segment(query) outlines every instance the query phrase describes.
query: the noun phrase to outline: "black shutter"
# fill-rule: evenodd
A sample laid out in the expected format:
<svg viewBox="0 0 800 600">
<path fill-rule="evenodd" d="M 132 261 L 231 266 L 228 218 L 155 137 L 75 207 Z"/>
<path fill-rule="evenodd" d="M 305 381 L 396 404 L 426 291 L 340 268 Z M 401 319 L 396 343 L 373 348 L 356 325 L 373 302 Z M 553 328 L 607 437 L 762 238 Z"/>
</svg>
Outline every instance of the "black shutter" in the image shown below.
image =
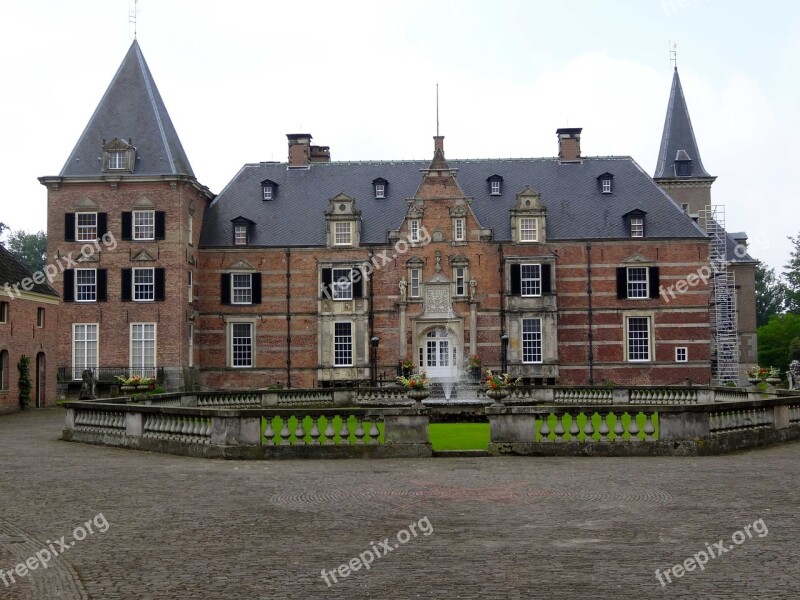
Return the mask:
<svg viewBox="0 0 800 600">
<path fill-rule="evenodd" d="M 548 262 L 541 265 L 541 288 L 543 294 L 552 293 L 551 272 L 551 266 Z"/>
<path fill-rule="evenodd" d="M 322 280 L 321 297 L 328 299 L 332 299 L 333 294 L 332 283 L 332 268 L 322 268 Z"/>
<path fill-rule="evenodd" d="M 262 298 L 261 288 L 262 282 L 262 273 L 253 273 L 251 283 L 251 292 L 252 304 L 261 304 Z"/>
<path fill-rule="evenodd" d="M 165 268 L 154 268 L 154 301 L 165 301 Z"/>
<path fill-rule="evenodd" d="M 96 280 L 97 292 L 96 296 L 98 302 L 103 302 L 107 301 L 107 269 L 97 269 L 96 274 L 97 279 Z"/>
<path fill-rule="evenodd" d="M 351 272 L 353 279 L 353 298 L 355 299 L 363 297 L 363 273 L 358 268 L 353 268 Z"/>
<path fill-rule="evenodd" d="M 132 212 L 121 212 L 121 236 L 123 240 L 132 240 Z"/>
<path fill-rule="evenodd" d="M 76 241 L 75 236 L 75 213 L 65 213 L 65 224 L 64 237 L 65 241 L 72 242 Z"/>
<path fill-rule="evenodd" d="M 627 268 L 623 267 L 617 267 L 617 299 L 626 299 L 628 295 Z"/>
<path fill-rule="evenodd" d="M 74 271 L 70 269 L 64 271 L 63 284 L 63 291 L 62 296 L 64 302 L 74 302 Z"/>
<path fill-rule="evenodd" d="M 231 304 L 231 275 L 228 273 L 221 274 L 220 293 L 220 300 L 221 304 L 226 305 Z"/>
<path fill-rule="evenodd" d="M 521 295 L 521 268 L 520 264 L 511 264 L 510 267 L 511 287 L 510 291 L 511 295 Z"/>
<path fill-rule="evenodd" d="M 107 234 L 108 229 L 107 228 L 107 213 L 97 213 L 97 237 L 100 238 Z"/>
<path fill-rule="evenodd" d="M 121 301 L 132 301 L 132 269 L 121 269 Z"/>
<path fill-rule="evenodd" d="M 650 298 L 655 299 L 659 298 L 660 294 L 660 278 L 659 267 L 655 266 L 649 268 L 649 287 L 650 285 L 649 294 Z"/>
<path fill-rule="evenodd" d="M 165 239 L 165 211 L 155 211 L 155 240 L 161 240 Z"/>
</svg>

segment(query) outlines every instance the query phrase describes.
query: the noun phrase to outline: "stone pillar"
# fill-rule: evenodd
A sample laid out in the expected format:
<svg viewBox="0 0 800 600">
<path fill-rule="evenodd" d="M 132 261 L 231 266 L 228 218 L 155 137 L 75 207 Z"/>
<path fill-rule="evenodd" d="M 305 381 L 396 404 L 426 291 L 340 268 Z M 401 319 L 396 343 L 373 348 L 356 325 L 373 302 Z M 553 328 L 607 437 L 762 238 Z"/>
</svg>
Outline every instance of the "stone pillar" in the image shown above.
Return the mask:
<svg viewBox="0 0 800 600">
<path fill-rule="evenodd" d="M 213 416 L 212 421 L 211 444 L 221 446 L 252 446 L 260 444 L 261 426 L 261 421 L 260 417 L 221 417 Z"/>
<path fill-rule="evenodd" d="M 143 437 L 143 414 L 141 413 L 127 412 L 125 420 L 126 436 L 131 437 Z"/>
<path fill-rule="evenodd" d="M 425 445 L 429 444 L 428 428 L 429 420 L 429 414 L 397 414 L 384 416 L 384 437 L 386 445 L 410 444 Z"/>
<path fill-rule="evenodd" d="M 75 409 L 69 408 L 65 410 L 65 430 L 74 430 L 75 426 Z"/>
<path fill-rule="evenodd" d="M 789 405 L 775 405 L 773 408 L 774 412 L 773 417 L 773 425 L 774 429 L 781 429 L 788 428 L 790 425 Z"/>
<path fill-rule="evenodd" d="M 406 302 L 399 302 L 399 309 L 399 360 L 403 360 L 407 355 L 408 350 L 407 345 L 407 321 L 406 317 L 407 311 L 407 306 Z"/>
<path fill-rule="evenodd" d="M 470 356 L 473 356 L 477 354 L 477 302 L 473 300 L 470 304 Z"/>
</svg>

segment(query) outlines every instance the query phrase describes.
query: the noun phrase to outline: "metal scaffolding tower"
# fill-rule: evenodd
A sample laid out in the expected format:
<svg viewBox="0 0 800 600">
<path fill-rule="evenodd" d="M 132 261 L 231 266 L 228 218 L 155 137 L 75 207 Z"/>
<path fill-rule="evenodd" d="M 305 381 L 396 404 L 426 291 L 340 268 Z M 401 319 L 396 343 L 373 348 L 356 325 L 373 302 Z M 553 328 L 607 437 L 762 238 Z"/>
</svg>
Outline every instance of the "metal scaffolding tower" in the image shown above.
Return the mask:
<svg viewBox="0 0 800 600">
<path fill-rule="evenodd" d="M 739 361 L 737 319 L 737 306 L 734 273 L 730 270 L 727 257 L 727 234 L 725 230 L 725 213 L 723 205 L 708 205 L 703 212 L 706 231 L 709 237 L 709 257 L 712 279 L 712 286 L 710 304 L 710 313 L 712 344 L 712 378 L 718 385 L 724 385 L 729 382 L 739 382 Z"/>
</svg>

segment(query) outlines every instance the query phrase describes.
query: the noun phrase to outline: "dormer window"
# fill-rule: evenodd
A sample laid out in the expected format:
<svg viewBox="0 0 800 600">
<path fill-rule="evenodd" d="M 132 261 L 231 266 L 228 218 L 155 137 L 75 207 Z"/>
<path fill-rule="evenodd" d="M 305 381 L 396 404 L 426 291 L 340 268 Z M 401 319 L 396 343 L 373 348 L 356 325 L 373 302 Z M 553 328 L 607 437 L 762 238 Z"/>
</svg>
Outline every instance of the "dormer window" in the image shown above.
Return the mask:
<svg viewBox="0 0 800 600">
<path fill-rule="evenodd" d="M 108 153 L 108 170 L 120 170 L 126 168 L 125 153 L 124 151 L 112 151 Z"/>
<path fill-rule="evenodd" d="M 675 175 L 678 177 L 690 177 L 692 174 L 692 159 L 685 150 L 682 149 L 677 151 L 674 163 Z"/>
<path fill-rule="evenodd" d="M 374 195 L 376 199 L 382 199 L 386 197 L 388 185 L 388 181 L 382 178 L 378 178 L 373 181 Z"/>
<path fill-rule="evenodd" d="M 262 201 L 270 201 L 274 199 L 276 195 L 277 189 L 277 184 L 270 180 L 265 180 L 261 182 L 262 192 Z"/>
<path fill-rule="evenodd" d="M 490 195 L 494 196 L 498 196 L 502 194 L 502 186 L 503 178 L 499 175 L 493 175 L 487 178 L 489 185 L 489 189 Z"/>
<path fill-rule="evenodd" d="M 349 221 L 342 222 L 334 222 L 335 227 L 334 244 L 335 245 L 339 246 L 352 244 L 352 223 Z"/>
<path fill-rule="evenodd" d="M 263 196 L 263 200 L 267 201 L 273 199 L 273 187 L 270 185 L 264 185 L 262 188 Z"/>
<path fill-rule="evenodd" d="M 136 150 L 130 141 L 126 142 L 119 138 L 115 138 L 109 142 L 103 141 L 103 159 L 102 157 L 103 170 L 107 172 L 115 171 L 122 171 L 133 172 Z"/>
<path fill-rule="evenodd" d="M 233 245 L 238 246 L 245 246 L 251 243 L 251 229 L 255 222 L 240 216 L 232 220 L 233 226 Z"/>
<path fill-rule="evenodd" d="M 519 220 L 519 238 L 520 242 L 538 242 L 538 220 L 533 217 L 521 217 Z"/>
<path fill-rule="evenodd" d="M 611 194 L 613 191 L 613 174 L 607 172 L 598 176 L 597 179 L 599 183 L 600 191 L 603 194 Z"/>
<path fill-rule="evenodd" d="M 630 221 L 630 233 L 631 237 L 643 237 L 644 233 L 644 219 L 641 217 L 632 217 Z"/>
<path fill-rule="evenodd" d="M 629 237 L 634 238 L 643 238 L 645 233 L 645 223 L 646 213 L 640 209 L 635 209 L 623 215 L 628 233 Z"/>
</svg>

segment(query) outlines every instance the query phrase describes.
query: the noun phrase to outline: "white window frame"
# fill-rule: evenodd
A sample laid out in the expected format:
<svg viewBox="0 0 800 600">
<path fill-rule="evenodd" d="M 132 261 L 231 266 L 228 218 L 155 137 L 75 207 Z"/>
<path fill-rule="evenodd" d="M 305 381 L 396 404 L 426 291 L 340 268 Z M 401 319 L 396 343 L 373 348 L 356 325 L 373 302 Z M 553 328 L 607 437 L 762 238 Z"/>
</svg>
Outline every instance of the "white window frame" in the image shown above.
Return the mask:
<svg viewBox="0 0 800 600">
<path fill-rule="evenodd" d="M 527 243 L 538 242 L 538 218 L 534 217 L 519 217 L 519 241 Z"/>
<path fill-rule="evenodd" d="M 332 268 L 331 273 L 332 300 L 353 300 L 353 287 L 354 269 L 349 268 Z"/>
<path fill-rule="evenodd" d="M 133 268 L 131 275 L 132 279 L 131 283 L 132 289 L 132 301 L 137 302 L 153 302 L 155 299 L 155 269 L 151 267 L 146 267 L 142 268 Z M 137 273 L 142 272 L 148 272 L 149 270 L 151 280 L 149 283 L 145 281 L 141 281 L 137 283 Z M 148 289 L 147 285 L 152 292 L 148 294 Z"/>
<path fill-rule="evenodd" d="M 124 170 L 127 168 L 126 151 L 121 151 L 113 150 L 108 152 L 108 170 Z"/>
<path fill-rule="evenodd" d="M 264 201 L 269 201 L 273 199 L 273 186 L 270 184 L 266 184 L 262 186 L 262 197 Z"/>
<path fill-rule="evenodd" d="M 248 244 L 248 226 L 245 224 L 235 224 L 234 227 L 234 245 L 239 246 Z"/>
<path fill-rule="evenodd" d="M 72 323 L 72 367 L 73 379 L 81 379 L 82 371 L 86 369 L 97 369 L 99 365 L 99 323 Z M 81 362 L 77 360 L 77 344 L 79 341 L 85 344 Z M 86 360 L 92 356 L 88 351 L 90 342 L 94 342 L 94 353 L 93 360 Z M 81 340 L 76 339 L 78 330 L 83 330 L 83 335 Z M 89 328 L 93 328 L 93 339 L 89 339 Z"/>
<path fill-rule="evenodd" d="M 501 182 L 498 178 L 490 181 L 490 195 L 494 196 L 501 195 Z"/>
<path fill-rule="evenodd" d="M 653 353 L 653 341 L 654 337 L 653 332 L 652 317 L 647 315 L 627 315 L 624 317 L 625 345 L 625 357 L 627 362 L 635 362 L 639 363 L 652 362 Z M 638 338 L 647 340 L 643 347 L 639 344 L 640 348 L 645 348 L 647 353 L 645 358 L 640 357 L 634 358 L 631 346 L 632 339 L 631 334 L 631 321 L 633 319 L 646 321 L 646 338 Z"/>
<path fill-rule="evenodd" d="M 333 326 L 333 367 L 353 367 L 354 346 L 353 323 L 350 321 L 334 321 Z M 339 326 L 347 326 L 348 333 L 339 333 Z"/>
<path fill-rule="evenodd" d="M 381 199 L 385 198 L 385 184 L 381 183 L 376 183 L 375 186 L 375 198 L 377 199 Z"/>
<path fill-rule="evenodd" d="M 421 275 L 422 271 L 421 268 L 410 268 L 409 271 L 409 298 L 419 298 L 421 293 Z"/>
<path fill-rule="evenodd" d="M 0 323 L 7 323 L 9 320 L 9 302 L 5 301 L 0 301 Z"/>
<path fill-rule="evenodd" d="M 336 221 L 334 224 L 334 246 L 347 246 L 352 245 L 352 221 Z"/>
<path fill-rule="evenodd" d="M 193 352 L 194 350 L 194 324 L 190 322 L 188 325 L 188 366 L 193 368 L 194 362 Z"/>
<path fill-rule="evenodd" d="M 643 238 L 644 224 L 644 217 L 630 217 L 630 236 L 633 238 Z"/>
<path fill-rule="evenodd" d="M 684 346 L 675 347 L 675 362 L 682 363 L 688 362 L 688 347 Z"/>
<path fill-rule="evenodd" d="M 188 302 L 191 303 L 194 301 L 193 286 L 193 271 L 188 269 Z"/>
<path fill-rule="evenodd" d="M 524 263 L 520 265 L 520 295 L 523 297 L 542 297 L 542 268 L 540 263 Z M 526 269 L 529 271 L 527 277 L 525 273 Z"/>
<path fill-rule="evenodd" d="M 129 352 L 129 367 L 132 374 L 144 377 L 155 377 L 156 373 L 157 357 L 157 323 L 152 323 L 142 322 L 140 323 L 130 323 Z M 152 360 L 148 360 L 149 356 L 146 345 L 152 341 Z M 135 344 L 141 343 L 141 347 L 139 350 L 139 355 L 135 360 Z"/>
<path fill-rule="evenodd" d="M 132 213 L 132 239 L 136 241 L 151 241 L 155 239 L 155 210 L 134 210 Z M 149 222 L 143 223 L 137 223 L 137 219 L 147 218 Z M 152 229 L 152 234 L 148 235 L 146 233 Z"/>
<path fill-rule="evenodd" d="M 98 212 L 77 212 L 75 215 L 75 241 L 95 241 L 98 237 Z M 93 224 L 81 224 L 81 217 L 86 217 L 89 216 L 93 216 Z"/>
<path fill-rule="evenodd" d="M 74 271 L 74 298 L 75 302 L 97 302 L 97 269 L 91 268 L 76 268 Z M 90 283 L 85 282 L 81 283 L 80 280 L 82 274 L 87 274 L 92 272 L 93 276 L 93 281 Z M 84 288 L 84 295 L 88 294 L 92 296 L 91 298 L 81 298 L 81 293 L 78 291 Z"/>
<path fill-rule="evenodd" d="M 255 361 L 255 337 L 254 332 L 255 326 L 253 322 L 245 321 L 233 321 L 229 323 L 229 338 L 230 366 L 233 368 L 253 368 Z M 237 327 L 248 327 L 248 335 L 236 335 Z M 237 339 L 239 345 L 237 350 Z M 237 351 L 240 352 L 237 358 Z M 248 340 L 245 344 L 244 340 Z"/>
<path fill-rule="evenodd" d="M 453 219 L 453 241 L 465 241 L 465 217 L 458 217 Z"/>
<path fill-rule="evenodd" d="M 45 325 L 45 307 L 37 307 L 37 327 L 42 329 Z"/>
<path fill-rule="evenodd" d="M 236 305 L 248 305 L 252 304 L 252 273 L 231 273 L 231 304 Z M 237 278 L 240 280 L 237 286 Z"/>
<path fill-rule="evenodd" d="M 523 318 L 520 323 L 521 339 L 522 362 L 525 364 L 539 364 L 543 363 L 543 343 L 542 318 Z M 528 324 L 532 325 L 535 321 L 537 326 L 533 327 L 526 331 Z"/>
<path fill-rule="evenodd" d="M 458 297 L 462 297 L 467 295 L 467 286 L 468 282 L 467 275 L 467 268 L 464 266 L 458 266 L 453 268 L 453 278 L 455 290 L 454 291 L 454 295 Z"/>
<path fill-rule="evenodd" d="M 612 180 L 609 178 L 601 178 L 601 193 L 606 194 L 612 194 Z"/>
<path fill-rule="evenodd" d="M 409 239 L 412 243 L 420 241 L 420 219 L 409 219 Z"/>
<path fill-rule="evenodd" d="M 189 246 L 193 246 L 193 217 L 194 216 L 190 215 L 188 217 L 187 224 L 188 240 L 188 244 Z"/>
<path fill-rule="evenodd" d="M 627 299 L 638 300 L 645 300 L 650 298 L 650 283 L 649 279 L 650 271 L 649 267 L 626 267 L 626 291 Z M 644 280 L 639 279 L 635 280 L 630 279 L 633 271 L 644 271 Z M 637 292 L 637 295 L 632 295 L 632 291 Z M 644 284 L 643 292 L 640 284 Z M 636 287 L 632 287 L 633 283 Z"/>
</svg>

